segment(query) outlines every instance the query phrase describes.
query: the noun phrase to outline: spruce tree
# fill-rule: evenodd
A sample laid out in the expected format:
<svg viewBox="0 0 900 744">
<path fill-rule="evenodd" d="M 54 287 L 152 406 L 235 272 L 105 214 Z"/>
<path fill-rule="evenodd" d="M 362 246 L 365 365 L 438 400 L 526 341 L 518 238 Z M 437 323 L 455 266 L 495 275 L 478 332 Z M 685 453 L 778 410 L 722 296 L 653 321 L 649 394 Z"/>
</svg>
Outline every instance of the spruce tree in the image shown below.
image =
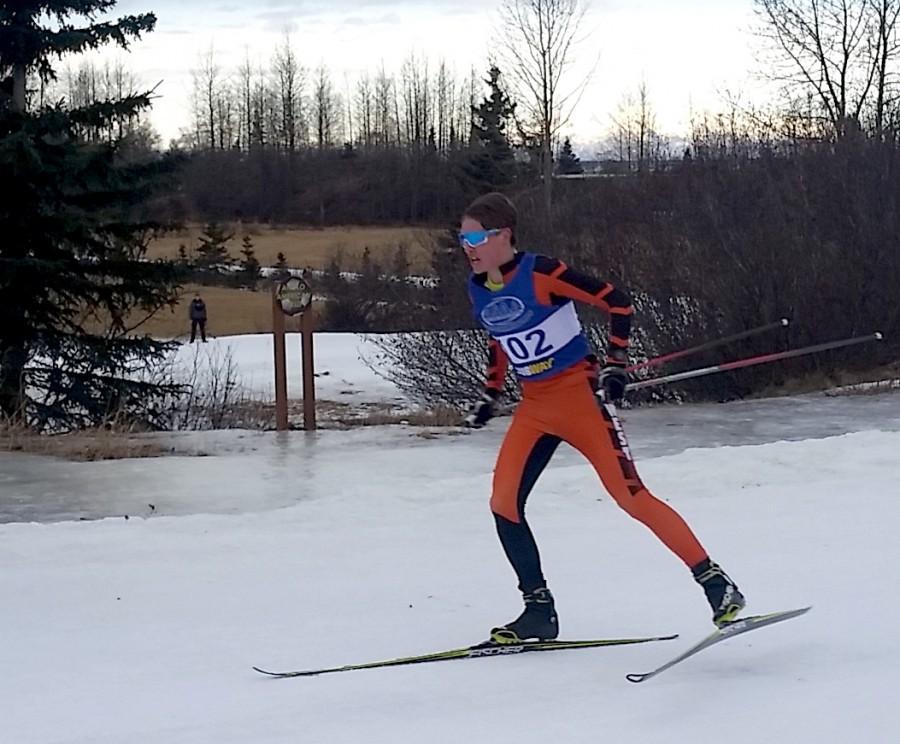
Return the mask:
<svg viewBox="0 0 900 744">
<path fill-rule="evenodd" d="M 179 160 L 156 154 L 138 161 L 122 158 L 117 141 L 88 143 L 79 137 L 86 128 L 108 128 L 151 107 L 149 93 L 99 101 L 79 107 L 62 102 L 37 106 L 25 81 L 54 81 L 54 63 L 60 58 L 112 43 L 124 48 L 155 27 L 154 14 L 130 15 L 114 21 L 98 21 L 98 16 L 114 8 L 115 0 L 19 0 L 0 6 L 0 92 L 0 135 L 0 293 L 4 316 L 0 328 L 0 413 L 42 430 L 55 431 L 96 424 L 118 415 L 151 426 L 163 426 L 162 398 L 174 388 L 161 382 L 151 368 L 164 357 L 171 345 L 133 333 L 143 320 L 175 300 L 177 277 L 173 262 L 147 260 L 147 247 L 151 238 L 166 226 L 149 217 L 148 201 L 171 182 Z"/>
<path fill-rule="evenodd" d="M 473 119 L 470 141 L 470 153 L 463 168 L 466 179 L 471 189 L 478 193 L 501 190 L 514 183 L 516 172 L 516 163 L 507 132 L 507 124 L 514 118 L 515 106 L 503 88 L 500 69 L 495 65 L 489 69 L 489 77 L 484 81 L 489 87 L 489 93 L 478 106 L 472 108 Z"/>
<path fill-rule="evenodd" d="M 210 271 L 216 271 L 218 267 L 230 265 L 233 261 L 228 251 L 227 243 L 234 237 L 234 233 L 228 233 L 219 223 L 211 222 L 205 226 L 204 231 L 198 238 L 199 244 L 196 249 L 196 255 L 195 264 L 198 269 Z"/>
<path fill-rule="evenodd" d="M 250 286 L 254 286 L 259 279 L 261 274 L 260 269 L 260 263 L 256 257 L 251 235 L 244 235 L 242 241 L 240 265 L 244 283 Z"/>
<path fill-rule="evenodd" d="M 574 152 L 570 139 L 566 137 L 560 150 L 558 157 L 557 168 L 559 173 L 568 175 L 584 173 L 584 169 L 578 157 Z"/>
</svg>

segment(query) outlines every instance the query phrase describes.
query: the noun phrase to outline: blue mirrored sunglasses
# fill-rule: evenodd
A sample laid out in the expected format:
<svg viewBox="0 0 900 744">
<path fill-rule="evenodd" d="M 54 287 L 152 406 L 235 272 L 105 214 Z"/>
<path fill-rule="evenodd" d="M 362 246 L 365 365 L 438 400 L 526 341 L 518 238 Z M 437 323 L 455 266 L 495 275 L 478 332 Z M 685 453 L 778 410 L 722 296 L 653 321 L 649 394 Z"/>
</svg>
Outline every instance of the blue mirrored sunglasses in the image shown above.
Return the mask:
<svg viewBox="0 0 900 744">
<path fill-rule="evenodd" d="M 462 232 L 458 234 L 459 245 L 462 247 L 468 246 L 472 248 L 477 248 L 487 243 L 489 238 L 500 233 L 502 229 L 491 229 L 485 230 Z"/>
</svg>

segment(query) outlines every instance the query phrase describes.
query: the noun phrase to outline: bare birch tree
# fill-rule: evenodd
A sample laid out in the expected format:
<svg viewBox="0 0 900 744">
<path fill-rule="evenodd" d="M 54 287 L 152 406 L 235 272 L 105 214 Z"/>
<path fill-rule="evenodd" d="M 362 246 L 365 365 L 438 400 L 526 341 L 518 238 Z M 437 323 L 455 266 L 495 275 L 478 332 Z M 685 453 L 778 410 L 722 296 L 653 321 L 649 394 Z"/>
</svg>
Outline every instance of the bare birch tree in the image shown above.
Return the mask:
<svg viewBox="0 0 900 744">
<path fill-rule="evenodd" d="M 365 150 L 370 148 L 374 145 L 375 117 L 375 103 L 373 86 L 367 71 L 357 80 L 355 100 L 356 106 L 356 118 L 360 144 Z"/>
<path fill-rule="evenodd" d="M 299 148 L 303 119 L 303 110 L 302 106 L 305 83 L 305 70 L 300 64 L 292 47 L 290 37 L 286 35 L 277 49 L 273 61 L 273 73 L 279 109 L 279 138 L 281 146 L 291 152 Z"/>
<path fill-rule="evenodd" d="M 333 144 L 336 127 L 336 120 L 339 109 L 336 101 L 329 69 L 322 64 L 317 70 L 314 84 L 312 104 L 317 148 L 321 151 Z"/>
<path fill-rule="evenodd" d="M 375 132 L 376 144 L 380 147 L 386 149 L 391 145 L 391 133 L 394 123 L 391 113 L 391 106 L 394 95 L 394 82 L 392 77 L 388 75 L 383 65 L 375 78 L 374 104 L 375 108 Z"/>
<path fill-rule="evenodd" d="M 217 62 L 214 49 L 212 45 L 200 59 L 200 66 L 192 71 L 193 87 L 194 130 L 198 146 L 215 149 L 218 140 L 217 135 L 217 118 L 219 111 L 218 99 L 222 83 L 221 70 Z"/>
<path fill-rule="evenodd" d="M 618 159 L 641 173 L 660 161 L 664 157 L 665 142 L 658 132 L 656 114 L 653 108 L 646 81 L 642 81 L 637 90 L 637 95 L 626 94 L 620 102 L 615 113 L 611 117 L 613 125 L 611 136 L 613 149 Z"/>
<path fill-rule="evenodd" d="M 897 42 L 896 31 L 900 0 L 754 0 L 761 36 L 768 41 L 771 56 L 766 73 L 772 79 L 787 84 L 792 92 L 800 88 L 813 93 L 825 119 L 839 138 L 845 135 L 850 127 L 858 126 L 867 111 L 873 111 L 877 129 L 883 124 L 891 80 L 891 67 L 900 52 Z"/>
<path fill-rule="evenodd" d="M 253 80 L 254 72 L 249 55 L 249 50 L 245 48 L 245 56 L 237 71 L 236 88 L 236 96 L 238 100 L 238 117 L 239 147 L 243 150 L 249 150 L 253 139 Z"/>
<path fill-rule="evenodd" d="M 499 65 L 508 81 L 521 110 L 526 114 L 525 126 L 534 128 L 539 139 L 543 182 L 544 205 L 549 218 L 552 204 L 553 142 L 570 118 L 575 105 L 588 80 L 575 85 L 563 85 L 574 59 L 575 49 L 579 41 L 578 31 L 587 9 L 586 0 L 503 0 L 501 5 Z"/>
<path fill-rule="evenodd" d="M 884 132 L 887 111 L 897 102 L 898 69 L 895 63 L 900 53 L 900 38 L 898 38 L 898 18 L 900 18 L 900 0 L 869 0 L 874 17 L 876 39 L 875 72 L 875 98 L 873 118 L 876 137 L 881 138 Z"/>
</svg>

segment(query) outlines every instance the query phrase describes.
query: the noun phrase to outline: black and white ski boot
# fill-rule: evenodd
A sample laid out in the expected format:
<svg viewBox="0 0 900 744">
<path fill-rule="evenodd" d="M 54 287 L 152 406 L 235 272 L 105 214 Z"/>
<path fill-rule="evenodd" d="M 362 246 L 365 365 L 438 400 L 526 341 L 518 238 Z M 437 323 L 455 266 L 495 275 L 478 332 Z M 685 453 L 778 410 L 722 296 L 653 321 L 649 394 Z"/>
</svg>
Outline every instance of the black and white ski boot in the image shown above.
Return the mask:
<svg viewBox="0 0 900 744">
<path fill-rule="evenodd" d="M 746 605 L 745 598 L 731 578 L 717 564 L 707 559 L 692 568 L 694 578 L 702 587 L 713 612 L 713 622 L 716 626 L 721 627 L 734 620 L 738 614 Z"/>
<path fill-rule="evenodd" d="M 555 609 L 553 596 L 548 588 L 541 587 L 523 595 L 525 606 L 523 613 L 515 620 L 500 627 L 493 628 L 491 632 L 491 640 L 496 643 L 507 644 L 513 644 L 531 640 L 543 641 L 556 639 L 559 632 L 557 615 Z"/>
</svg>

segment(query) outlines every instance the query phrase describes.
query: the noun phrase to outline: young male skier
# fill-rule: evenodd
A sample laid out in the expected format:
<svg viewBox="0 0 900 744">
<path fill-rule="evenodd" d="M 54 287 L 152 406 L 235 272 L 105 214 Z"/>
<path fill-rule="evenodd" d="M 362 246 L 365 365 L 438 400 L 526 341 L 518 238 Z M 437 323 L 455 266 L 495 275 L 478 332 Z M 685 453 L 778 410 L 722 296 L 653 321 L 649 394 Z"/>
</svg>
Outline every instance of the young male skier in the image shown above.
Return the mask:
<svg viewBox="0 0 900 744">
<path fill-rule="evenodd" d="M 557 259 L 516 250 L 517 210 L 504 194 L 490 192 L 469 204 L 460 220 L 459 241 L 472 268 L 469 290 L 475 316 L 490 336 L 486 389 L 465 420 L 469 426 L 481 427 L 491 418 L 510 363 L 521 384 L 522 399 L 502 444 L 494 472 L 491 505 L 500 542 L 516 574 L 526 607 L 518 618 L 492 630 L 491 637 L 497 642 L 556 639 L 560 630 L 553 597 L 543 576 L 538 548 L 525 517 L 525 505 L 532 488 L 559 444 L 565 441 L 581 452 L 592 464 L 608 492 L 622 509 L 646 526 L 688 566 L 706 594 L 716 626 L 733 620 L 746 602 L 733 580 L 711 559 L 682 517 L 643 486 L 613 404 L 622 399 L 628 380 L 625 370 L 633 309 L 628 295 L 609 284 L 576 272 Z M 583 302 L 605 310 L 610 316 L 609 347 L 601 367 L 583 332 L 573 302 Z"/>
</svg>

